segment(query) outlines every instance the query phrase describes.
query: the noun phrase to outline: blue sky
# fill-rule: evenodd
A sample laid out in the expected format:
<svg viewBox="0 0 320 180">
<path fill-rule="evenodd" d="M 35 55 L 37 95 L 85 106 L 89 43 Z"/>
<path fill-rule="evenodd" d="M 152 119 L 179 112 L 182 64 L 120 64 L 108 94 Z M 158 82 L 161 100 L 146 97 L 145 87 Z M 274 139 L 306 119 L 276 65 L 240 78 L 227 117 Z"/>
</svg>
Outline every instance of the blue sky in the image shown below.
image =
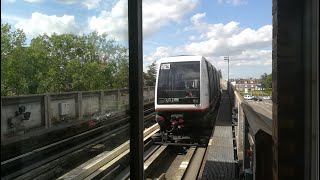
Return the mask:
<svg viewBox="0 0 320 180">
<path fill-rule="evenodd" d="M 218 69 L 222 69 L 223 79 L 227 79 L 227 62 L 223 60 L 224 56 L 230 55 L 230 78 L 258 78 L 264 73 L 271 73 L 272 67 L 272 0 L 266 0 L 255 1 L 251 0 L 178 0 L 174 1 L 162 0 L 143 0 L 144 66 L 146 67 L 151 63 L 167 56 L 185 54 L 204 55 Z M 45 32 L 49 34 L 55 32 L 59 34 L 66 33 L 82 34 L 95 30 L 101 33 L 105 32 L 122 44 L 127 45 L 127 0 L 1 0 L 1 18 L 3 22 L 10 23 L 13 28 L 23 29 L 29 40 L 34 37 Z"/>
</svg>

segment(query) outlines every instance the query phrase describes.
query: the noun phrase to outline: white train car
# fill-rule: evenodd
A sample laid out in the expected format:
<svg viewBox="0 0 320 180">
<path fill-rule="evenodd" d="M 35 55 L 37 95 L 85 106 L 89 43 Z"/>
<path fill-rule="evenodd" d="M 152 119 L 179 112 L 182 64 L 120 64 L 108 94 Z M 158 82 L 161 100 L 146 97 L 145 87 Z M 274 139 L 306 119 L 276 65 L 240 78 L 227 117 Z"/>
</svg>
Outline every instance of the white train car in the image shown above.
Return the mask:
<svg viewBox="0 0 320 180">
<path fill-rule="evenodd" d="M 211 129 L 214 125 L 215 121 L 213 117 L 218 107 L 220 100 L 220 79 L 216 68 L 207 60 L 202 56 L 178 56 L 159 59 L 155 91 L 155 103 L 156 119 L 161 129 L 161 138 L 170 141 L 179 137 L 186 139 L 199 135 L 204 129 Z"/>
</svg>

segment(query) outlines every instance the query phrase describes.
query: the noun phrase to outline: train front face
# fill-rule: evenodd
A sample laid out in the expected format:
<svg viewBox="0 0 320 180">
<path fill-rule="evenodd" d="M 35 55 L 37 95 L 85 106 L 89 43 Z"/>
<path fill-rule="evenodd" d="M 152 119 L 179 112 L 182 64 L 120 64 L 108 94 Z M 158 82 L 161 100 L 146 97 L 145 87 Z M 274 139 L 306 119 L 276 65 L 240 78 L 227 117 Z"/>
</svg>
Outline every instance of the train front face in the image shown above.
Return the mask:
<svg viewBox="0 0 320 180">
<path fill-rule="evenodd" d="M 201 68 L 201 61 L 178 61 L 174 62 L 163 62 L 159 65 L 156 87 L 156 91 L 155 108 L 157 113 L 156 118 L 162 132 L 165 132 L 176 135 L 186 135 L 192 131 L 197 130 L 204 124 L 203 120 L 207 110 L 206 105 L 204 93 L 205 94 L 209 93 L 205 89 L 200 87 L 206 87 L 201 75 L 206 69 Z"/>
</svg>

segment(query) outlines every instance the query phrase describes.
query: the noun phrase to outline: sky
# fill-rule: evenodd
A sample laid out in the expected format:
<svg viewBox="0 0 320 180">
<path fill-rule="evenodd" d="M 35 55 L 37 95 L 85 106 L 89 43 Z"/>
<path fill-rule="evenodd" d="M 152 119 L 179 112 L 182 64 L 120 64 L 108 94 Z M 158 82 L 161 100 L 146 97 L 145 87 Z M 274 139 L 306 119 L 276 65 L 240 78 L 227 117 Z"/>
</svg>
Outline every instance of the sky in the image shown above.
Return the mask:
<svg viewBox="0 0 320 180">
<path fill-rule="evenodd" d="M 229 56 L 229 78 L 258 78 L 265 73 L 270 74 L 272 70 L 272 0 L 157 0 L 143 0 L 143 50 L 144 72 L 152 62 L 157 62 L 160 58 L 179 55 L 200 55 L 205 57 L 218 69 L 222 71 L 223 79 L 228 79 L 228 62 L 224 60 L 224 56 Z M 128 0 L 1 0 L 1 19 L 3 23 L 9 23 L 13 29 L 21 29 L 26 33 L 28 44 L 32 38 L 44 33 L 50 34 L 54 32 L 58 34 L 71 33 L 80 35 L 95 31 L 99 33 L 106 33 L 120 44 L 128 47 Z"/>
</svg>

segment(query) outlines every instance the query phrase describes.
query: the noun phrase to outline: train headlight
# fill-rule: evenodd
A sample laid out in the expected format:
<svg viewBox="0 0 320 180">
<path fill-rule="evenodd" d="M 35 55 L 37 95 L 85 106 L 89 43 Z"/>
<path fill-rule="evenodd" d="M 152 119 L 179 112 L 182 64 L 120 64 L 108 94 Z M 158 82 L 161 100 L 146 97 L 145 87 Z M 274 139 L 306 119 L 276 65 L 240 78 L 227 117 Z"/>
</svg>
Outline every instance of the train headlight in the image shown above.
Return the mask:
<svg viewBox="0 0 320 180">
<path fill-rule="evenodd" d="M 197 99 L 193 99 L 193 103 L 195 104 L 199 104 L 199 100 Z"/>
<path fill-rule="evenodd" d="M 171 120 L 176 120 L 183 119 L 183 114 L 172 114 L 171 116 Z"/>
</svg>

